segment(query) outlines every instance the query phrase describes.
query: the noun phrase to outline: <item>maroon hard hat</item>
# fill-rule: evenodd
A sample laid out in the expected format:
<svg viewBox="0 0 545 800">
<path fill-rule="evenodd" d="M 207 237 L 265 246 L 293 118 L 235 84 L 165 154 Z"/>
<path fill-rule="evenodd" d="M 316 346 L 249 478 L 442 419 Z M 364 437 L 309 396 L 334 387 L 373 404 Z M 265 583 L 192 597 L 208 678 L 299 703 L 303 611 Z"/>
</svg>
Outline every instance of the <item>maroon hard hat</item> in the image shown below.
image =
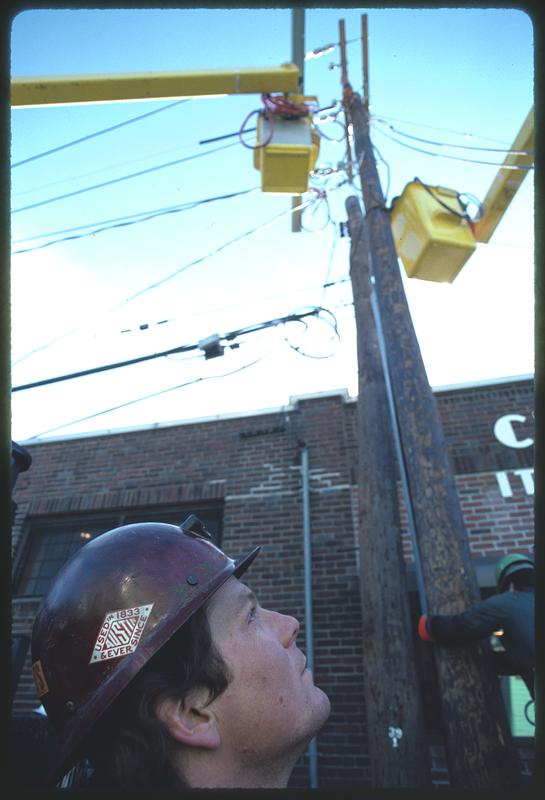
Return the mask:
<svg viewBox="0 0 545 800">
<path fill-rule="evenodd" d="M 255 547 L 237 560 L 231 559 L 216 546 L 200 521 L 192 515 L 182 526 L 154 522 L 125 525 L 109 531 L 84 545 L 60 570 L 43 600 L 34 623 L 32 638 L 32 668 L 39 697 L 60 738 L 59 757 L 50 774 L 48 782 L 59 778 L 68 767 L 75 750 L 96 722 L 139 670 L 231 575 L 241 576 L 262 548 Z"/>
</svg>

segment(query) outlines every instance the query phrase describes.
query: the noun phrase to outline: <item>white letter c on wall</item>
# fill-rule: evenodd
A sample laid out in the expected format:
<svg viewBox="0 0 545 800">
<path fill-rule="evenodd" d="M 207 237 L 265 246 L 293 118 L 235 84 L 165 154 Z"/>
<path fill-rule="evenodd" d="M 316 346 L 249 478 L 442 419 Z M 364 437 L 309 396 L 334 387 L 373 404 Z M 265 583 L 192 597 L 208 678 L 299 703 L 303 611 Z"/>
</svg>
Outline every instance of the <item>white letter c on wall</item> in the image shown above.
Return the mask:
<svg viewBox="0 0 545 800">
<path fill-rule="evenodd" d="M 514 422 L 525 422 L 527 417 L 517 414 L 509 414 L 501 417 L 497 420 L 494 426 L 494 434 L 499 441 L 506 446 L 514 448 L 523 448 L 531 446 L 534 440 L 528 437 L 522 440 L 517 440 L 512 424 Z"/>
</svg>

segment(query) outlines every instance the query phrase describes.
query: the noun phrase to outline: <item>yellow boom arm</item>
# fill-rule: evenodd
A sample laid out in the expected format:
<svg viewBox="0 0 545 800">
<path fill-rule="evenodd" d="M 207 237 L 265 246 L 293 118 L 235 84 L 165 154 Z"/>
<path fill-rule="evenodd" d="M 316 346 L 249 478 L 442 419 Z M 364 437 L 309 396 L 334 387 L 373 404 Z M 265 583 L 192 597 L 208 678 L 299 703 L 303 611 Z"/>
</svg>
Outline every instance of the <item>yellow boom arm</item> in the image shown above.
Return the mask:
<svg viewBox="0 0 545 800">
<path fill-rule="evenodd" d="M 528 171 L 525 167 L 531 167 L 534 161 L 533 149 L 534 145 L 534 108 L 532 107 L 525 120 L 512 146 L 513 153 L 509 153 L 504 160 L 505 167 L 500 168 L 483 202 L 483 215 L 475 225 L 475 239 L 479 242 L 488 242 Z M 513 169 L 513 167 L 522 167 L 522 169 Z"/>
<path fill-rule="evenodd" d="M 296 65 L 287 63 L 279 67 L 251 68 L 236 70 L 214 70 L 119 74 L 105 74 L 73 76 L 27 77 L 13 78 L 11 82 L 11 106 L 28 107 L 43 105 L 58 105 L 111 102 L 125 100 L 152 100 L 192 96 L 227 95 L 278 92 L 297 92 L 299 88 L 299 71 Z"/>
</svg>

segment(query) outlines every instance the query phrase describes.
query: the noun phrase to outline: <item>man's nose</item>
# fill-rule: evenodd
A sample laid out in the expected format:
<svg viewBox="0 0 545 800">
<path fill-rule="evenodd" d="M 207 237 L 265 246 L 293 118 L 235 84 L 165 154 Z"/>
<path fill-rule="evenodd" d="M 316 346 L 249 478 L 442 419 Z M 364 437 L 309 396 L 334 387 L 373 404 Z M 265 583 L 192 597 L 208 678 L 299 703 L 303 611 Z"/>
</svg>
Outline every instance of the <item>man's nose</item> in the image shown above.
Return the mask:
<svg viewBox="0 0 545 800">
<path fill-rule="evenodd" d="M 297 619 L 289 615 L 279 614 L 281 621 L 281 640 L 283 645 L 287 648 L 293 643 L 294 643 L 298 635 L 300 628 L 300 624 Z"/>
</svg>

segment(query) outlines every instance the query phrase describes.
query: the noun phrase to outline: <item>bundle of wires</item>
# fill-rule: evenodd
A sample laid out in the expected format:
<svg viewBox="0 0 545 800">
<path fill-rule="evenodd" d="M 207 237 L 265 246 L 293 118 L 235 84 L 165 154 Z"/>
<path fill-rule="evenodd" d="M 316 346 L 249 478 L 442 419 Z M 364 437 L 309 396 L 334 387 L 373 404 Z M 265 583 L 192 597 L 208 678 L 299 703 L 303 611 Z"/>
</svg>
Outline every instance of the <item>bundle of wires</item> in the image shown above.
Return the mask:
<svg viewBox="0 0 545 800">
<path fill-rule="evenodd" d="M 267 146 L 271 141 L 273 136 L 275 115 L 279 116 L 285 119 L 292 119 L 307 116 L 310 112 L 308 105 L 292 102 L 282 95 L 272 95 L 269 93 L 263 93 L 261 97 L 264 107 L 264 112 L 259 109 L 255 109 L 248 114 L 241 126 L 239 133 L 239 140 L 246 148 L 253 150 Z M 269 123 L 269 131 L 265 140 L 257 145 L 249 145 L 244 141 L 242 137 L 248 122 L 253 115 L 263 113 Z"/>
</svg>

